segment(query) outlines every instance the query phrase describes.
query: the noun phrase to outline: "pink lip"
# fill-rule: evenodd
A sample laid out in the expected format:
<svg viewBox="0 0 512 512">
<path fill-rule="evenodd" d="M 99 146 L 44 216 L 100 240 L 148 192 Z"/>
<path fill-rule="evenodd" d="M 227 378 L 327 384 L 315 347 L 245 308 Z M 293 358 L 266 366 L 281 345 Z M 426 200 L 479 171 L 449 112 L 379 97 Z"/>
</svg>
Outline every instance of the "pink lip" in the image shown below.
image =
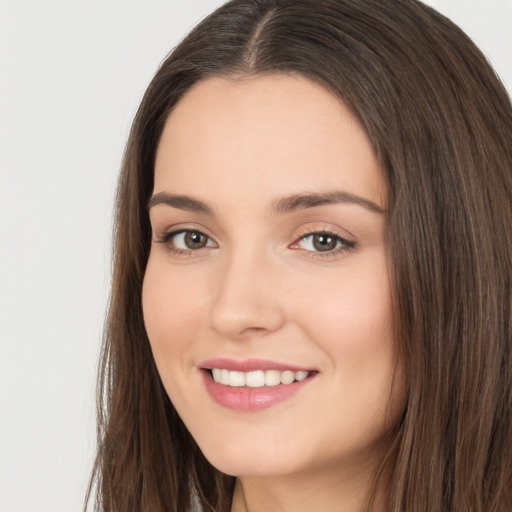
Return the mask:
<svg viewBox="0 0 512 512">
<path fill-rule="evenodd" d="M 257 388 L 245 387 L 232 387 L 215 382 L 208 370 L 212 368 L 219 368 L 234 371 L 274 370 L 283 371 L 287 370 L 296 371 L 313 371 L 300 367 L 287 365 L 267 360 L 253 360 L 237 361 L 228 359 L 218 358 L 202 362 L 199 366 L 207 390 L 213 400 L 222 406 L 229 409 L 248 412 L 255 412 L 272 406 L 293 396 L 310 383 L 316 377 L 316 372 L 304 380 L 285 385 L 265 386 Z"/>
<path fill-rule="evenodd" d="M 232 371 L 239 371 L 246 372 L 260 370 L 274 370 L 283 371 L 290 370 L 295 372 L 298 371 L 313 371 L 313 369 L 287 364 L 277 362 L 269 360 L 259 359 L 252 359 L 239 361 L 226 358 L 215 358 L 204 361 L 197 365 L 198 368 L 205 369 L 210 369 L 215 368 L 226 369 Z"/>
</svg>

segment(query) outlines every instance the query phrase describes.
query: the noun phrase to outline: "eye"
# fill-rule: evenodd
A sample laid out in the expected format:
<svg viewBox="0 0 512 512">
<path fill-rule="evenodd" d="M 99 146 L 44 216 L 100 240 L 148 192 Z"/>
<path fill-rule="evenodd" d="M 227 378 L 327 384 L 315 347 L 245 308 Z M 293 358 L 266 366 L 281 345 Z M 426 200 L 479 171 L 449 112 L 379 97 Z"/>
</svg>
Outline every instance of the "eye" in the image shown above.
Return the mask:
<svg viewBox="0 0 512 512">
<path fill-rule="evenodd" d="M 208 236 L 201 232 L 196 230 L 181 230 L 164 234 L 162 238 L 157 241 L 166 245 L 171 251 L 180 252 L 185 252 L 196 251 L 208 247 L 216 247 L 216 245 Z"/>
<path fill-rule="evenodd" d="M 173 245 L 178 249 L 187 250 L 193 250 L 200 249 L 209 245 L 212 245 L 208 237 L 202 233 L 198 231 L 183 231 L 176 234 L 172 237 Z"/>
<path fill-rule="evenodd" d="M 320 232 L 315 232 L 304 235 L 291 247 L 296 248 L 311 252 L 320 253 L 335 253 L 349 250 L 355 247 L 355 242 L 349 241 L 334 233 L 324 231 Z"/>
</svg>

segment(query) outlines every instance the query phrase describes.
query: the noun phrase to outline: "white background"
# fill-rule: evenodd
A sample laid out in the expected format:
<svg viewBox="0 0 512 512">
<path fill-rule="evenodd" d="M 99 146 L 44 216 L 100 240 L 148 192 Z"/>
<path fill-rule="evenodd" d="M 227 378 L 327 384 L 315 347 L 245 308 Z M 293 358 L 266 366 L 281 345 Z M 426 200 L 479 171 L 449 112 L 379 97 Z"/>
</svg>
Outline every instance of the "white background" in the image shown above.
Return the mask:
<svg viewBox="0 0 512 512">
<path fill-rule="evenodd" d="M 111 217 L 116 177 L 130 123 L 145 88 L 163 57 L 204 15 L 223 2 L 216 0 L 95 0 L 0 0 L 0 512 L 78 512 L 81 507 L 94 452 L 95 425 L 94 416 L 95 373 L 108 290 Z M 508 87 L 512 91 L 512 0 L 429 0 L 432 5 L 463 27 L 488 55 Z"/>
</svg>

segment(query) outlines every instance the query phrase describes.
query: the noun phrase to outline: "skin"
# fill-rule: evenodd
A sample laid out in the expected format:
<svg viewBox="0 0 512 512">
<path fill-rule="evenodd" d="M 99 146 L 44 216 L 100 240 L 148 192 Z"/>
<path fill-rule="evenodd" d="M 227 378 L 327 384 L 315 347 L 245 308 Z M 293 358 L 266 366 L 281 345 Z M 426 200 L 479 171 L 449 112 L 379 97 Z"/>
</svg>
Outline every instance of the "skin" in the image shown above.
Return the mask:
<svg viewBox="0 0 512 512">
<path fill-rule="evenodd" d="M 180 416 L 210 462 L 220 470 L 238 477 L 232 510 L 264 511 L 362 510 L 377 466 L 389 445 L 389 430 L 395 425 L 403 406 L 402 370 L 397 361 L 391 321 L 392 312 L 385 242 L 385 185 L 367 135 L 345 105 L 321 87 L 305 79 L 285 74 L 240 79 L 210 78 L 195 85 L 180 101 L 168 118 L 156 155 L 154 193 L 186 195 L 205 203 L 211 211 L 206 213 L 160 203 L 150 207 L 153 241 L 143 287 L 144 318 L 154 357 L 165 387 Z M 316 370 L 316 375 L 296 395 L 259 412 L 229 410 L 212 400 L 205 387 L 200 363 L 216 356 L 239 360 L 259 358 Z M 338 202 L 280 212 L 272 211 L 276 201 L 297 194 L 331 192 L 336 189 L 374 203 L 373 210 L 361 204 Z M 192 250 L 181 235 L 164 238 L 169 233 L 187 229 L 205 234 L 206 246 Z M 327 231 L 342 239 L 333 250 L 318 251 L 312 234 Z M 381 510 L 385 489 L 380 485 L 375 510 Z"/>
</svg>

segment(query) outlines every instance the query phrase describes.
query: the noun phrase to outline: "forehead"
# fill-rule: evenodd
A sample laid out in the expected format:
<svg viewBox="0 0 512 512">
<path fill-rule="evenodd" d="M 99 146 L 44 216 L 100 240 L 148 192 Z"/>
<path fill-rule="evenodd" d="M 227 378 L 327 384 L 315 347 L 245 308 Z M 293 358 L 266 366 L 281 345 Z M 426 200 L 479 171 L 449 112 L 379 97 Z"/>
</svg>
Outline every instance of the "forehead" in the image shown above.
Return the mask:
<svg viewBox="0 0 512 512">
<path fill-rule="evenodd" d="M 254 196 L 264 194 L 271 200 L 275 196 L 291 194 L 306 190 L 312 192 L 341 188 L 383 205 L 383 183 L 373 150 L 366 134 L 358 121 L 341 101 L 321 86 L 300 77 L 285 75 L 271 75 L 243 79 L 209 78 L 198 83 L 180 100 L 168 118 L 157 151 L 155 170 L 155 192 L 163 190 L 189 194 L 194 187 L 198 194 L 218 195 L 212 199 L 221 201 L 234 190 L 250 199 Z"/>
</svg>

